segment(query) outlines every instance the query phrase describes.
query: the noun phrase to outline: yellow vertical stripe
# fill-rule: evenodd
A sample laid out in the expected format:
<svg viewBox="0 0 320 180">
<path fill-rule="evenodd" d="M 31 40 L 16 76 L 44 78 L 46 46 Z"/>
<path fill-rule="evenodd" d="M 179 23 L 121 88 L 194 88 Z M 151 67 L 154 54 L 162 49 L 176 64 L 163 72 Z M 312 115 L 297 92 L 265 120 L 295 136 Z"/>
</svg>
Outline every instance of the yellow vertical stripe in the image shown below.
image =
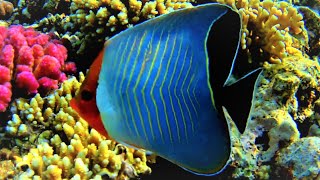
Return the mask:
<svg viewBox="0 0 320 180">
<path fill-rule="evenodd" d="M 172 137 L 172 135 L 169 121 L 167 111 L 166 102 L 164 100 L 162 90 L 165 79 L 164 80 L 163 78 L 162 83 L 159 90 L 161 100 L 163 104 L 165 119 L 166 117 L 166 122 L 169 134 L 170 141 L 173 142 Z M 164 56 L 167 50 L 168 43 L 170 39 L 170 32 L 168 32 L 168 36 L 165 38 L 167 38 L 165 43 L 165 47 L 163 51 L 162 56 L 160 59 L 160 67 L 158 69 L 157 75 L 155 80 L 154 83 L 158 80 L 160 72 L 161 72 L 163 59 L 164 59 Z"/>
<path fill-rule="evenodd" d="M 153 79 L 153 84 L 151 89 L 150 92 L 151 98 L 155 108 L 156 113 L 157 123 L 161 137 L 161 138 L 163 141 L 164 142 L 163 134 L 162 129 L 160 124 L 160 120 L 157 106 L 153 93 L 153 90 L 155 82 Z M 152 70 L 155 69 L 154 66 L 155 61 L 157 57 L 161 42 L 162 35 L 163 33 L 163 29 L 160 35 L 159 40 L 156 47 L 155 53 L 152 60 L 150 68 L 150 70 L 149 70 L 145 85 L 146 85 L 146 82 L 147 83 L 150 76 Z"/>
<path fill-rule="evenodd" d="M 120 61 L 119 63 L 117 62 L 114 63 L 119 65 L 118 66 L 117 69 L 116 67 L 117 71 L 115 77 L 114 87 L 114 91 L 113 91 L 114 93 L 117 92 L 117 88 L 120 88 L 116 85 L 118 84 L 118 79 L 120 78 L 118 78 L 120 75 L 120 71 L 122 70 L 125 54 L 128 50 L 129 42 L 130 39 L 131 41 L 131 36 L 129 36 L 126 40 L 126 44 L 124 49 L 122 50 L 122 54 L 118 56 L 121 56 Z M 117 49 L 120 50 L 120 49 L 121 48 Z"/>
<path fill-rule="evenodd" d="M 119 91 L 120 86 L 117 86 L 120 75 L 120 70 L 121 72 L 124 61 L 125 57 L 125 53 L 128 51 L 129 43 L 131 39 L 131 36 L 130 36 L 126 39 L 125 40 L 127 41 L 122 40 L 121 43 L 126 42 L 125 44 L 125 48 L 123 49 L 121 54 L 119 54 L 120 60 L 120 62 L 119 63 L 115 62 L 115 64 L 119 64 L 118 65 L 116 69 L 117 69 L 117 71 L 115 75 L 115 82 L 113 84 L 114 88 L 113 89 L 113 93 L 114 95 L 118 93 L 116 92 Z M 132 133 L 130 123 L 129 125 L 128 117 L 126 111 L 121 111 L 124 116 L 125 122 L 129 131 L 130 135 Z M 123 99 L 121 98 L 121 109 L 125 109 L 124 102 L 123 104 Z M 118 51 L 122 49 L 119 47 L 117 52 L 120 53 L 120 52 Z M 117 53 L 116 55 L 118 55 Z M 121 95 L 119 96 L 121 97 Z"/>
<path fill-rule="evenodd" d="M 182 62 L 182 66 L 180 70 L 180 72 L 176 81 L 176 84 L 174 88 L 174 93 L 178 103 L 179 107 L 181 111 L 182 120 L 184 125 L 184 129 L 186 137 L 186 140 L 188 140 L 188 134 L 187 130 L 186 121 L 183 110 L 182 111 L 182 107 L 178 96 L 176 91 L 178 83 L 180 80 L 185 63 L 186 56 L 188 52 L 189 47 L 188 45 L 185 51 L 184 58 L 180 61 Z"/>
<path fill-rule="evenodd" d="M 174 77 L 177 65 L 179 61 L 178 60 L 180 56 L 182 47 L 182 41 L 180 41 L 178 52 L 176 57 L 178 57 L 175 60 L 174 69 L 172 74 L 168 85 L 168 89 L 170 101 L 171 106 L 173 110 L 175 118 L 176 129 L 177 131 L 179 143 L 181 141 L 179 125 L 178 120 L 176 117 L 176 115 L 174 109 L 175 109 L 172 98 L 171 94 L 171 90 L 170 88 L 172 84 L 173 77 Z M 177 36 L 175 36 L 174 44 L 175 43 L 176 43 Z M 175 46 L 173 46 L 172 49 L 175 49 Z"/>
<path fill-rule="evenodd" d="M 180 53 L 181 55 L 182 45 L 183 41 L 181 39 L 180 42 L 177 55 L 175 61 L 173 72 L 171 77 L 170 80 L 168 87 L 169 94 L 170 100 L 170 104 L 171 102 L 172 108 L 176 109 L 174 108 L 176 107 L 174 107 L 172 98 L 171 94 L 171 90 L 170 90 L 174 76 L 176 72 L 177 66 L 179 61 Z M 174 92 L 175 98 L 178 102 L 180 108 L 181 114 L 182 116 L 182 112 L 183 113 L 181 108 L 181 104 L 179 104 L 179 102 L 178 98 L 176 94 L 176 90 L 174 87 Z M 177 131 L 180 135 L 179 131 L 180 133 L 179 125 L 177 117 L 175 120 L 176 126 L 178 131 Z M 186 139 L 187 141 L 187 138 Z"/>
<path fill-rule="evenodd" d="M 122 76 L 119 88 L 120 88 L 120 93 L 122 92 L 122 88 L 123 86 L 124 80 L 127 76 L 127 71 L 129 67 L 128 66 L 129 61 L 131 58 L 132 53 L 135 47 L 136 42 L 138 38 L 137 34 L 134 39 L 134 41 L 131 47 L 128 57 L 125 59 L 127 59 L 125 64 L 123 68 L 124 70 L 124 72 Z M 140 136 L 138 129 L 135 123 L 133 123 L 135 131 L 136 131 L 137 136 Z M 123 96 L 120 95 L 121 103 L 124 104 Z M 125 114 L 127 113 L 126 109 L 129 107 L 126 107 L 122 110 L 124 110 L 123 113 Z M 130 114 L 133 115 L 133 112 L 131 108 L 129 108 Z M 126 120 L 127 121 L 128 121 L 127 117 Z M 132 117 L 133 119 L 133 116 Z"/>
<path fill-rule="evenodd" d="M 199 81 L 199 80 L 197 77 L 195 84 L 194 82 L 195 85 L 192 91 L 194 98 L 198 107 L 199 108 L 200 108 L 200 104 L 197 99 L 196 93 L 195 92 L 197 88 L 197 85 Z"/>
<path fill-rule="evenodd" d="M 141 63 L 140 59 L 139 61 L 138 58 L 139 56 L 141 51 L 141 47 L 144 42 L 146 35 L 148 31 L 145 31 L 140 40 L 139 45 L 137 51 L 136 58 L 135 56 L 133 67 L 131 67 L 131 71 L 127 85 L 126 91 L 126 95 L 129 103 L 128 90 L 129 86 L 132 80 L 134 71 L 135 71 L 137 63 Z M 139 76 L 135 83 L 135 85 L 133 89 L 133 93 L 136 106 L 138 111 L 138 116 L 139 114 L 140 121 L 145 137 L 145 138 L 149 144 L 149 139 L 147 134 L 146 131 L 145 126 L 143 120 L 143 116 L 142 118 L 140 107 L 137 98 L 136 92 L 137 84 L 139 83 L 140 79 L 140 77 Z M 136 123 L 136 121 L 133 115 L 133 123 L 137 124 Z M 130 104 L 129 107 L 130 108 L 132 108 Z"/>
<path fill-rule="evenodd" d="M 141 73 L 141 76 L 145 69 L 145 64 L 149 61 L 149 57 L 152 52 L 152 46 L 154 34 L 154 30 L 152 31 L 151 40 L 149 42 L 145 51 L 143 60 L 141 69 L 139 73 L 139 82 L 140 80 L 140 75 Z M 155 139 L 155 137 L 153 129 L 152 121 L 150 111 L 147 104 L 146 100 L 145 91 L 147 80 L 146 80 L 144 84 L 143 88 L 141 88 L 141 92 L 143 100 L 143 104 L 147 111 L 148 120 L 149 124 L 149 128 L 150 128 L 152 134 L 152 138 Z M 152 68 L 150 68 L 149 73 L 151 69 Z"/>
<path fill-rule="evenodd" d="M 190 90 L 190 87 L 194 80 L 195 76 L 195 74 L 192 74 L 192 76 L 190 80 L 188 85 L 187 90 L 189 101 L 190 101 L 193 108 L 193 112 L 194 111 L 196 115 L 196 120 L 199 116 L 198 115 L 198 112 L 190 95 L 189 88 Z M 192 124 L 192 130 L 194 134 L 194 124 Z"/>
<path fill-rule="evenodd" d="M 170 65 L 172 61 L 173 54 L 175 51 L 176 42 L 177 38 L 177 34 L 175 34 L 174 37 L 172 44 L 174 44 L 171 47 L 171 51 L 169 59 L 167 60 L 167 64 L 165 72 L 164 79 L 162 82 L 160 89 L 163 89 L 164 84 L 165 80 L 166 80 Z M 174 119 L 176 123 L 176 130 L 178 138 L 178 142 L 182 141 L 181 140 L 180 133 L 179 134 L 179 129 L 178 125 L 177 120 L 175 109 L 173 103 L 172 98 L 170 94 L 169 83 L 168 85 L 168 89 L 170 102 L 171 108 L 173 113 Z M 163 96 L 162 94 L 161 92 L 161 96 Z"/>
<path fill-rule="evenodd" d="M 183 103 L 186 105 L 184 106 L 188 109 L 187 110 L 190 120 L 193 134 L 194 132 L 194 125 L 192 117 L 188 104 L 186 102 L 184 95 L 183 88 L 186 80 L 189 74 L 191 69 L 193 56 L 191 55 L 190 59 L 189 60 L 189 66 L 186 74 L 183 81 L 181 88 L 181 92 L 183 100 Z M 188 60 L 184 59 L 184 62 Z M 187 88 L 187 92 L 188 94 L 188 90 Z M 186 56 L 185 57 L 186 59 Z"/>
<path fill-rule="evenodd" d="M 123 53 L 124 51 L 122 46 L 124 45 L 124 41 L 121 41 L 118 47 L 117 48 L 117 52 L 116 50 L 115 56 L 117 57 L 120 53 L 122 50 L 122 58 L 120 58 L 120 63 L 117 61 L 114 60 L 112 61 L 113 65 L 112 63 L 112 68 L 110 69 L 114 69 L 112 70 L 116 69 L 116 65 L 118 64 L 119 65 L 118 68 L 120 65 L 121 61 L 123 58 Z M 126 46 L 125 47 L 125 51 L 126 51 L 128 43 L 128 41 L 129 37 L 126 42 L 127 42 Z"/>
</svg>

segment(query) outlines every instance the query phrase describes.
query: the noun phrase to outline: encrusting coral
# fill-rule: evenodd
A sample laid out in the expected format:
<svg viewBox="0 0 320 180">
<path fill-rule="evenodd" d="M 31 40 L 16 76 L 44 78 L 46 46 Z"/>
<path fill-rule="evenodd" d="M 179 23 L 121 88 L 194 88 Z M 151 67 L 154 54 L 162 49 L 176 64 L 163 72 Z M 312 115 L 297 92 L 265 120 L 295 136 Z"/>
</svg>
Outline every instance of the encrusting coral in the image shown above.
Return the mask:
<svg viewBox="0 0 320 180">
<path fill-rule="evenodd" d="M 6 127 L 6 135 L 15 139 L 16 146 L 26 151 L 22 157 L 16 156 L 14 160 L 15 169 L 15 177 L 24 178 L 44 178 L 49 179 L 74 178 L 87 179 L 91 178 L 100 179 L 104 176 L 114 179 L 124 179 L 137 177 L 141 173 L 147 174 L 151 173 L 151 169 L 146 164 L 148 160 L 153 160 L 152 156 L 148 158 L 143 151 L 128 148 L 111 140 L 106 139 L 93 129 L 89 128 L 87 123 L 77 115 L 69 105 L 72 95 L 75 94 L 84 78 L 84 74 L 80 73 L 80 82 L 74 77 L 70 78 L 62 83 L 60 88 L 43 98 L 38 94 L 29 100 L 21 98 L 14 101 L 11 107 L 12 118 Z"/>
<path fill-rule="evenodd" d="M 300 6 L 298 7 L 297 7 L 300 13 L 301 12 L 303 14 L 306 28 L 308 32 L 309 37 L 309 47 L 311 47 L 307 49 L 307 54 L 310 56 L 319 57 L 320 55 L 320 14 L 305 6 Z M 317 2 L 320 4 L 320 1 Z"/>
<path fill-rule="evenodd" d="M 318 137 L 304 137 L 306 138 L 302 138 L 288 146 L 288 147 L 280 151 L 278 158 L 275 160 L 287 168 L 292 168 L 293 170 L 293 177 L 297 177 L 295 178 L 300 179 L 307 177 L 309 178 L 307 179 L 315 179 L 319 178 L 320 174 L 319 170 L 320 152 L 319 154 L 320 148 L 320 138 Z"/>
<path fill-rule="evenodd" d="M 233 155 L 236 160 L 234 160 L 236 170 L 235 177 L 247 176 L 253 178 L 258 177 L 264 179 L 268 179 L 270 172 L 278 172 L 277 167 L 288 168 L 287 174 L 291 175 L 296 178 L 316 178 L 320 172 L 320 164 L 318 162 L 320 155 L 319 146 L 315 145 L 309 147 L 310 143 L 319 143 L 320 135 L 316 133 L 319 129 L 316 124 L 319 123 L 316 114 L 320 112 L 316 105 L 315 105 L 319 98 L 320 88 L 320 66 L 318 62 L 302 56 L 288 56 L 279 64 L 264 63 L 264 68 L 256 82 L 250 114 L 245 131 L 242 135 L 239 135 L 239 142 L 238 147 L 235 147 Z M 300 157 L 304 159 L 304 166 L 310 170 L 300 169 L 300 165 L 291 166 L 287 163 L 300 161 Z M 308 152 L 313 156 L 305 156 L 303 151 L 295 151 L 291 149 L 298 147 L 303 149 L 308 148 Z M 258 139 L 263 137 L 269 141 L 257 143 Z M 310 137 L 314 140 L 309 143 L 304 141 Z M 296 173 L 305 170 L 304 174 Z M 276 162 L 272 159 L 276 157 Z M 314 160 L 316 156 L 318 160 Z M 264 168 L 267 171 L 263 172 Z"/>
</svg>

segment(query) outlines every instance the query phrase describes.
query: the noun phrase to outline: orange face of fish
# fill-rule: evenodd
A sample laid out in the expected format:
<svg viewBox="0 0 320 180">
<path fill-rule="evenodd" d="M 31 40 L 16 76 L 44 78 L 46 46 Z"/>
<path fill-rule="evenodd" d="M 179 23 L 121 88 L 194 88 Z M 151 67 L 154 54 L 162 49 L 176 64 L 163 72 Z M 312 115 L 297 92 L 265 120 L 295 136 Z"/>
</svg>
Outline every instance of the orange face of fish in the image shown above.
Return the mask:
<svg viewBox="0 0 320 180">
<path fill-rule="evenodd" d="M 99 74 L 100 72 L 103 54 L 104 51 L 102 50 L 91 66 L 86 78 L 82 84 L 80 90 L 76 96 L 71 100 L 70 105 L 79 115 L 89 123 L 89 125 L 99 132 L 101 134 L 107 137 L 108 135 L 105 129 L 101 119 L 100 113 L 96 104 L 96 91 L 98 83 Z"/>
</svg>

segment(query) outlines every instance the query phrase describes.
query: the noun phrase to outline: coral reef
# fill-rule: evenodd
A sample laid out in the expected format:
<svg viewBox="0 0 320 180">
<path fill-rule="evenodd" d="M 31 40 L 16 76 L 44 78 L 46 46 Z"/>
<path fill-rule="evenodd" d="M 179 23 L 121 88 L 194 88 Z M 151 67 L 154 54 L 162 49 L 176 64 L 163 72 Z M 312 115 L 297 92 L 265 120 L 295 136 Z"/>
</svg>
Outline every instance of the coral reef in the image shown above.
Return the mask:
<svg viewBox="0 0 320 180">
<path fill-rule="evenodd" d="M 14 0 L 16 1 L 11 1 L 16 8 L 13 13 L 9 20 L 10 22 L 11 20 L 13 24 L 24 24 L 31 23 L 42 18 L 51 13 L 62 13 L 68 9 L 67 7 L 69 6 L 70 2 L 63 0 L 18 0 L 20 1 Z"/>
<path fill-rule="evenodd" d="M 69 10 L 66 9 L 63 13 L 49 14 L 44 18 L 37 21 L 28 23 L 31 26 L 46 31 L 56 31 L 60 36 L 70 41 L 73 48 L 77 48 L 77 54 L 81 54 L 86 52 L 90 52 L 91 43 L 90 39 L 95 39 L 99 44 L 101 48 L 104 41 L 109 37 L 128 27 L 159 15 L 167 13 L 177 9 L 191 7 L 195 4 L 201 4 L 201 0 L 197 3 L 193 0 L 162 0 L 148 1 L 130 0 L 127 4 L 119 0 L 101 1 L 95 1 L 87 0 L 83 1 L 73 0 L 62 5 L 69 7 Z M 301 49 L 307 46 L 308 38 L 302 16 L 292 4 L 285 2 L 275 2 L 271 0 L 266 0 L 262 2 L 257 0 L 251 1 L 246 0 L 239 1 L 212 0 L 212 2 L 227 4 L 233 7 L 242 15 L 243 23 L 242 48 L 247 50 L 251 61 L 252 57 L 265 52 L 269 53 L 271 62 L 278 62 L 289 54 L 295 53 L 296 49 Z M 17 9 L 26 9 L 31 3 L 20 3 Z M 38 2 L 32 9 L 43 9 L 44 3 Z M 12 16 L 15 17 L 10 21 L 16 21 L 24 18 Z M 62 6 L 59 1 L 57 6 Z M 257 46 L 262 47 L 256 50 Z"/>
<path fill-rule="evenodd" d="M 23 156 L 16 156 L 13 161 L 16 169 L 15 173 L 15 177 L 24 178 L 47 178 L 45 179 L 78 178 L 83 179 L 96 178 L 100 179 L 104 176 L 113 179 L 122 179 L 133 178 L 142 173 L 151 173 L 151 169 L 146 164 L 148 159 L 153 161 L 153 157 L 147 158 L 144 152 L 128 148 L 111 140 L 106 139 L 93 129 L 89 128 L 87 123 L 78 116 L 69 106 L 69 102 L 78 89 L 84 79 L 84 75 L 80 73 L 80 83 L 74 76 L 63 82 L 60 88 L 43 98 L 38 94 L 29 100 L 21 98 L 15 100 L 11 106 L 12 118 L 6 127 L 6 137 L 12 137 L 15 141 L 15 145 L 24 151 Z"/>
<path fill-rule="evenodd" d="M 5 111 L 11 99 L 12 93 L 12 86 L 14 86 L 15 91 L 25 92 L 28 94 L 35 93 L 39 90 L 43 92 L 48 92 L 49 90 L 58 88 L 58 83 L 63 81 L 67 78 L 64 72 L 65 61 L 67 58 L 67 49 L 56 40 L 52 39 L 50 35 L 40 33 L 30 28 L 25 28 L 20 25 L 14 25 L 7 28 L 0 26 L 0 33 L 1 42 L 0 47 L 1 51 L 0 60 L 0 86 L 1 90 L 0 103 L 0 110 L 1 112 Z M 70 69 L 69 66 L 76 66 L 71 62 L 66 70 Z M 12 81 L 15 84 L 11 84 Z"/>
<path fill-rule="evenodd" d="M 37 1 L 33 3 L 25 1 L 17 5 L 17 10 L 8 21 L 11 24 L 24 24 L 42 31 L 43 32 L 54 32 L 70 44 L 68 51 L 69 56 L 79 65 L 79 70 L 84 71 L 91 63 L 98 51 L 98 50 L 102 48 L 106 39 L 133 25 L 154 17 L 180 8 L 191 7 L 194 0 L 161 0 L 151 1 L 131 0 L 123 2 L 119 0 L 98 1 L 86 0 L 81 1 L 77 0 L 71 1 L 58 1 L 56 5 L 56 13 L 51 13 L 44 8 L 45 1 Z M 83 61 L 82 59 L 88 59 L 87 61 Z M 40 15 L 41 19 L 38 14 L 43 14 L 43 16 Z"/>
<path fill-rule="evenodd" d="M 5 25 L 20 24 L 37 29 L 42 32 L 51 32 L 62 39 L 63 45 L 68 48 L 68 59 L 73 60 L 86 71 L 91 61 L 103 45 L 105 40 L 123 30 L 148 19 L 182 8 L 209 2 L 216 2 L 229 5 L 239 12 L 243 21 L 241 45 L 241 53 L 245 52 L 247 64 L 242 65 L 241 69 L 252 65 L 261 66 L 263 70 L 256 81 L 252 104 L 245 131 L 241 134 L 236 127 L 232 127 L 232 138 L 233 144 L 231 162 L 232 178 L 267 179 L 284 175 L 298 179 L 319 179 L 320 170 L 319 160 L 320 116 L 320 77 L 319 56 L 320 48 L 319 13 L 319 1 L 315 0 L 310 1 L 236 0 L 208 0 L 204 1 L 184 0 L 104 0 L 100 1 L 92 0 L 47 0 L 21 0 L 12 2 L 16 9 L 8 20 L 0 23 Z M 102 178 L 125 179 L 134 178 L 141 174 L 148 174 L 152 171 L 147 165 L 147 161 L 153 161 L 154 157 L 146 156 L 144 152 L 131 149 L 106 138 L 100 135 L 75 113 L 69 106 L 69 101 L 79 88 L 84 76 L 80 73 L 80 82 L 73 77 L 62 83 L 58 80 L 54 87 L 61 86 L 46 96 L 39 94 L 30 99 L 14 99 L 8 116 L 2 116 L 9 119 L 5 128 L 0 127 L 0 158 L 0 177 L 9 178 L 16 177 L 50 178 Z M 16 79 L 21 79 L 23 83 L 30 76 L 24 75 L 18 78 L 16 72 L 25 71 L 25 65 L 18 71 L 17 65 L 30 55 L 28 49 L 33 48 L 29 45 L 12 53 L 9 46 L 4 43 L 1 47 L 0 85 L 0 104 L 4 104 L 4 109 L 11 100 L 11 86 L 17 85 Z M 46 36 L 52 49 L 60 44 L 49 35 L 35 34 L 29 29 L 20 30 L 20 32 L 43 38 Z M 73 64 L 65 64 L 55 71 L 75 71 Z M 14 58 L 14 63 L 1 64 L 3 57 Z M 38 84 L 50 84 L 51 80 L 35 78 Z M 47 76 L 47 71 L 36 70 L 37 77 Z M 53 58 L 46 56 L 43 67 L 51 64 Z M 28 91 L 36 93 L 39 88 L 32 88 Z M 35 67 L 31 72 L 35 76 Z M 11 44 L 13 50 L 15 45 Z M 22 82 L 21 87 L 25 86 Z"/>
<path fill-rule="evenodd" d="M 231 1 L 217 0 L 217 2 L 227 4 L 238 10 L 242 16 L 243 24 L 243 31 L 241 45 L 248 55 L 248 61 L 263 64 L 262 72 L 256 82 L 252 101 L 252 105 L 244 134 L 233 131 L 234 140 L 231 166 L 235 168 L 233 176 L 237 178 L 244 177 L 251 179 L 268 179 L 274 176 L 278 176 L 282 173 L 286 174 L 293 178 L 315 178 L 319 176 L 320 170 L 319 160 L 320 152 L 317 143 L 320 137 L 319 132 L 318 109 L 316 103 L 319 98 L 319 92 L 320 68 L 317 60 L 318 26 L 317 19 L 313 11 L 307 7 L 294 7 L 290 2 L 268 0 L 262 1 Z M 309 148 L 308 152 L 313 156 L 304 156 L 303 151 L 298 151 L 297 147 L 304 149 Z M 305 165 L 297 163 L 303 157 Z M 306 50 L 311 55 L 313 59 L 306 55 Z M 306 21 L 308 30 L 304 27 Z M 312 142 L 307 141 L 311 138 Z"/>
<path fill-rule="evenodd" d="M 132 26 L 132 24 L 135 24 L 142 20 L 149 19 L 154 17 L 180 8 L 191 7 L 192 5 L 185 1 L 177 1 L 173 2 L 169 1 L 164 2 L 164 0 L 150 1 L 143 4 L 141 1 L 134 0 L 130 0 L 129 3 L 124 3 L 119 0 L 105 1 L 83 1 L 73 0 L 70 7 L 71 11 L 70 19 L 70 23 L 67 23 L 63 28 L 68 29 L 75 27 L 80 27 L 80 33 L 75 34 L 79 39 L 83 39 L 85 41 L 82 41 L 78 53 L 84 50 L 84 48 L 88 46 L 87 44 L 88 40 L 94 37 L 99 39 L 101 43 L 105 40 L 106 34 L 114 34 L 111 32 L 115 32 L 117 28 L 121 30 L 128 27 Z M 94 32 L 90 31 L 91 27 L 96 27 Z"/>
<path fill-rule="evenodd" d="M 320 164 L 318 163 L 320 155 L 319 146 L 316 145 L 310 146 L 310 143 L 316 143 L 320 140 L 319 131 L 317 114 L 319 110 L 315 105 L 319 98 L 320 88 L 320 68 L 319 63 L 302 56 L 298 57 L 294 56 L 290 56 L 283 59 L 282 63 L 276 64 L 265 63 L 263 72 L 260 75 L 256 83 L 252 101 L 252 105 L 245 132 L 239 136 L 238 143 L 234 151 L 233 155 L 235 159 L 233 166 L 237 167 L 235 177 L 244 176 L 252 178 L 258 177 L 264 179 L 268 179 L 270 172 L 277 172 L 278 170 L 275 166 L 288 168 L 288 163 L 300 161 L 304 157 L 304 168 L 301 170 L 301 165 L 297 164 L 289 167 L 287 174 L 291 174 L 294 178 L 315 178 L 320 172 Z M 302 149 L 308 149 L 310 156 L 305 156 L 305 151 L 293 151 L 298 146 Z M 304 141 L 310 137 L 314 140 L 309 143 Z M 308 174 L 300 171 L 307 171 L 305 168 L 309 168 Z M 258 139 L 267 139 L 267 141 L 262 141 Z M 275 161 L 273 159 L 277 157 Z"/>
</svg>

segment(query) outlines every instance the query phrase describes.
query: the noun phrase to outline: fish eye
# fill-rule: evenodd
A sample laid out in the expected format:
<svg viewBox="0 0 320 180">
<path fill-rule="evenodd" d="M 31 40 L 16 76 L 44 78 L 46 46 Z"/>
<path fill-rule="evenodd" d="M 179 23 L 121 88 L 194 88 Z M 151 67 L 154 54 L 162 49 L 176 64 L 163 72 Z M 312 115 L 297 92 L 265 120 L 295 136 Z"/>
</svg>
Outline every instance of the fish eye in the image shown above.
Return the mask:
<svg viewBox="0 0 320 180">
<path fill-rule="evenodd" d="M 91 92 L 87 90 L 83 90 L 81 93 L 81 99 L 85 100 L 83 101 L 88 101 L 92 99 L 93 97 L 93 93 L 91 93 Z"/>
</svg>

